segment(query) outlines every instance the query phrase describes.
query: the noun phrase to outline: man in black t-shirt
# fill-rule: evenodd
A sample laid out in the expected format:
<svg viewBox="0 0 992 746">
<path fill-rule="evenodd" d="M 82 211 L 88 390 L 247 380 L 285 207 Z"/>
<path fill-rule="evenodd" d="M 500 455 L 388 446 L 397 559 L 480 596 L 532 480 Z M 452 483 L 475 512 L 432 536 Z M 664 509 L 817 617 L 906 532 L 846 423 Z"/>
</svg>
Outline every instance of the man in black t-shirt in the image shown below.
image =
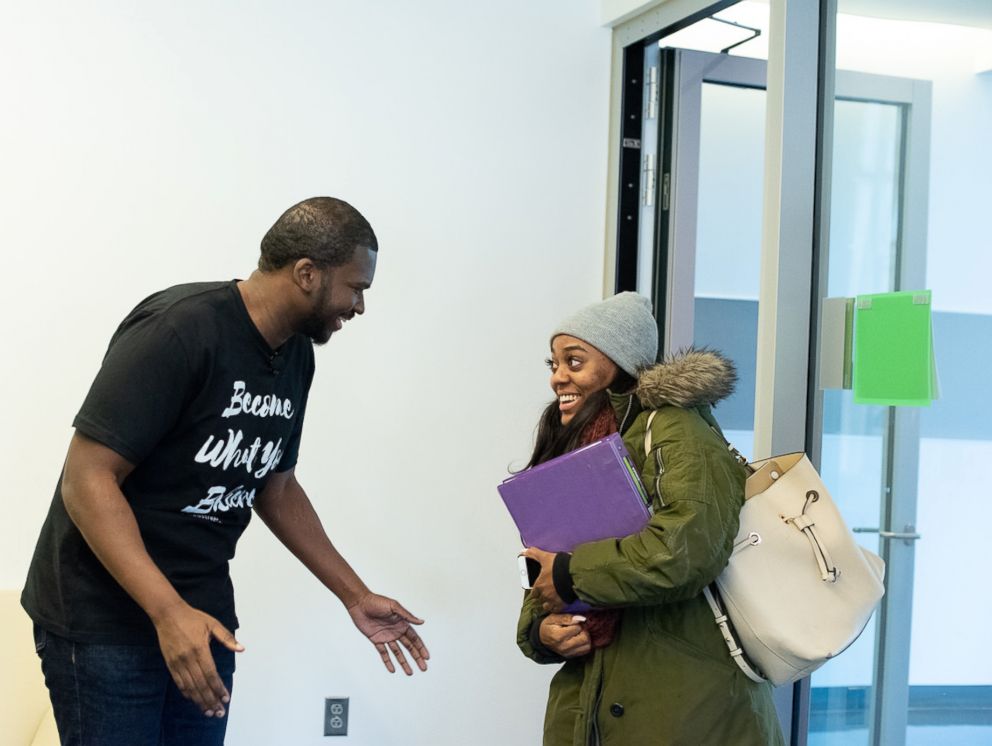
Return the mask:
<svg viewBox="0 0 992 746">
<path fill-rule="evenodd" d="M 314 364 L 312 343 L 323 344 L 351 318 L 364 312 L 364 293 L 373 282 L 378 244 L 369 223 L 347 203 L 327 197 L 305 200 L 286 211 L 262 239 L 260 265 L 247 280 L 181 285 L 151 295 L 126 317 L 113 336 L 101 368 L 73 424 L 76 430 L 31 565 L 21 602 L 34 621 L 36 642 L 63 744 L 223 744 L 236 652 L 243 649 L 232 633 L 238 626 L 228 565 L 254 510 L 284 545 L 345 604 L 356 626 L 372 641 L 390 673 L 394 660 L 411 675 L 401 644 L 424 671 L 429 652 L 411 625 L 423 623 L 394 600 L 372 593 L 332 545 L 294 473 Z"/>
</svg>

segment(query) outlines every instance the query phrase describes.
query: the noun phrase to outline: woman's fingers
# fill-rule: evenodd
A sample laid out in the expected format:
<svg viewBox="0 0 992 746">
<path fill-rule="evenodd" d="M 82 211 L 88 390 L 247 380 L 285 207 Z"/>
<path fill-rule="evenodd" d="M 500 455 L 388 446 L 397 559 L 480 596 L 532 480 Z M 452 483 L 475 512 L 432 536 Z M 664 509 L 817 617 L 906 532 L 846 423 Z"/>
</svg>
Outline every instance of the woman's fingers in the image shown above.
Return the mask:
<svg viewBox="0 0 992 746">
<path fill-rule="evenodd" d="M 567 658 L 574 657 L 578 657 L 587 654 L 591 651 L 591 641 L 589 635 L 582 629 L 579 634 L 573 635 L 561 641 L 555 650 L 560 655 Z"/>
<path fill-rule="evenodd" d="M 583 627 L 579 625 L 572 625 L 562 626 L 560 625 L 556 627 L 555 635 L 563 642 L 582 635 L 588 636 Z"/>
<path fill-rule="evenodd" d="M 569 653 L 563 655 L 566 657 L 580 657 L 588 654 L 592 651 L 591 643 L 587 635 L 584 640 L 581 640 L 571 648 Z"/>
</svg>

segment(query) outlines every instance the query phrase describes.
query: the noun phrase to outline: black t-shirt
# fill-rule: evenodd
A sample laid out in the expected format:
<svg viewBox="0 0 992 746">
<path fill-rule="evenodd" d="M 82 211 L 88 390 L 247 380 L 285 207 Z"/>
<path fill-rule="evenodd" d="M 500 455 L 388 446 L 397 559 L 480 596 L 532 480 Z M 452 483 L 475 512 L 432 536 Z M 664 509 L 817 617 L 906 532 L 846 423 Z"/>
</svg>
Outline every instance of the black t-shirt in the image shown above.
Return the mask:
<svg viewBox="0 0 992 746">
<path fill-rule="evenodd" d="M 101 368 L 73 424 L 79 432 L 111 448 L 136 466 L 121 485 L 150 556 L 187 603 L 212 615 L 233 631 L 238 626 L 228 563 L 251 516 L 251 506 L 273 472 L 286 471 L 296 464 L 306 403 L 314 369 L 312 343 L 298 334 L 273 351 L 250 319 L 235 281 L 180 285 L 149 296 L 130 313 L 114 334 Z M 99 562 L 67 514 L 62 499 L 60 479 L 31 563 L 22 603 L 34 621 L 53 632 L 81 642 L 126 644 L 152 642 L 157 638 L 149 618 Z"/>
</svg>

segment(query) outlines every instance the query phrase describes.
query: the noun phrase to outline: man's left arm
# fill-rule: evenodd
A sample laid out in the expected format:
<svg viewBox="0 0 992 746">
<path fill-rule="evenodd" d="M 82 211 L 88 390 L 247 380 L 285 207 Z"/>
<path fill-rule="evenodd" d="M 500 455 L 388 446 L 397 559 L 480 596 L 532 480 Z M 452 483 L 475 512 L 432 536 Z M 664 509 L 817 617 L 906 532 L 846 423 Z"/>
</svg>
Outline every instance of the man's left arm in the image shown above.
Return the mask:
<svg viewBox="0 0 992 746">
<path fill-rule="evenodd" d="M 408 676 L 413 674 L 399 644 L 407 649 L 421 671 L 426 671 L 429 652 L 412 625 L 424 623 L 395 600 L 372 593 L 331 542 L 306 493 L 295 477 L 295 469 L 270 475 L 265 488 L 254 502 L 254 510 L 273 533 L 316 577 L 342 601 L 359 630 L 369 638 L 379 653 L 387 670 L 396 671 L 390 653 Z"/>
</svg>

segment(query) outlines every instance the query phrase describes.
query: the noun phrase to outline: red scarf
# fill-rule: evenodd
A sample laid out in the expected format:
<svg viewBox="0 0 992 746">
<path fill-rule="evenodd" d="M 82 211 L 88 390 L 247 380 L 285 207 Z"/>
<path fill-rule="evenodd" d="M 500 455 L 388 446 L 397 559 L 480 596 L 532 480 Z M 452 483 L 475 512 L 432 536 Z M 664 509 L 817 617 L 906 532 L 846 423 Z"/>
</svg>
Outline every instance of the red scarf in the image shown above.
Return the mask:
<svg viewBox="0 0 992 746">
<path fill-rule="evenodd" d="M 594 649 L 604 647 L 610 644 L 614 638 L 621 614 L 619 609 L 596 609 L 583 614 L 587 619 L 584 626 L 590 637 L 591 644 Z M 618 423 L 611 404 L 607 401 L 596 416 L 583 429 L 580 439 L 580 447 L 598 440 L 618 431 Z"/>
<path fill-rule="evenodd" d="M 607 401 L 596 416 L 584 427 L 580 437 L 580 447 L 584 446 L 601 439 L 613 433 L 618 432 L 618 425 L 612 405 Z"/>
</svg>

